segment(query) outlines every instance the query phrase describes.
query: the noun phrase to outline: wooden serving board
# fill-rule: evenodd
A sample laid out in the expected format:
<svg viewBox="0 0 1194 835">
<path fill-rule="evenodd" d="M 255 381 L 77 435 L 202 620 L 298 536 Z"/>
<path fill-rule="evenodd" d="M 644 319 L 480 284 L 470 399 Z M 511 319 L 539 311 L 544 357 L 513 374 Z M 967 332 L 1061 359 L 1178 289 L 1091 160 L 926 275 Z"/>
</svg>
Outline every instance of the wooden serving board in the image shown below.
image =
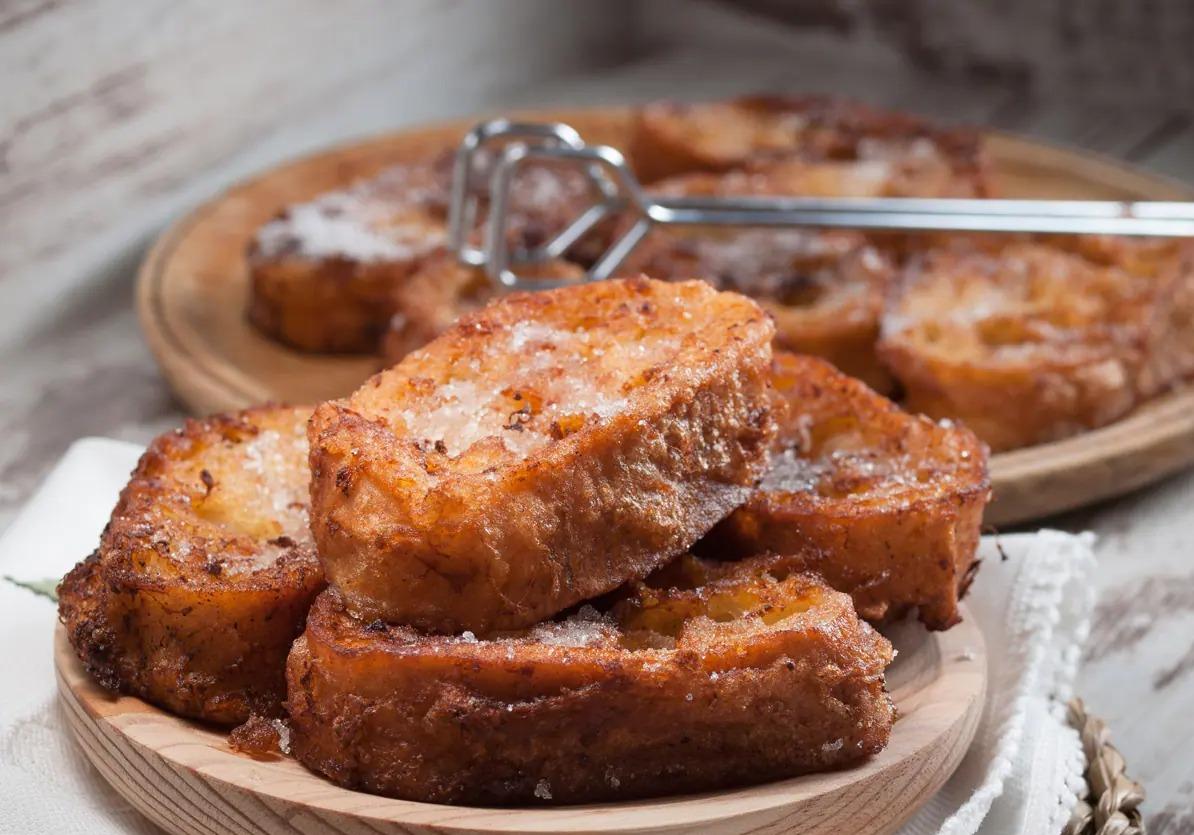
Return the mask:
<svg viewBox="0 0 1194 835">
<path fill-rule="evenodd" d="M 916 623 L 899 624 L 890 635 L 899 652 L 886 678 L 899 712 L 889 745 L 879 756 L 856 768 L 719 793 L 587 806 L 496 809 L 446 806 L 388 799 L 337 788 L 284 755 L 263 762 L 230 751 L 225 734 L 170 715 L 132 697 L 114 697 L 98 687 L 82 668 L 59 625 L 54 643 L 59 695 L 67 723 L 88 759 L 124 798 L 167 832 L 191 835 L 281 835 L 285 833 L 368 833 L 372 835 L 540 832 L 583 833 L 778 833 L 798 830 L 806 835 L 848 832 L 867 835 L 893 832 L 948 779 L 961 761 L 974 736 L 983 707 L 988 664 L 982 635 L 968 616 L 962 624 L 945 633 L 928 633 Z"/>
<path fill-rule="evenodd" d="M 452 144 L 478 119 L 473 119 L 380 136 L 282 165 L 234 188 L 183 217 L 161 236 L 142 263 L 138 278 L 137 304 L 142 327 L 168 381 L 186 404 L 198 414 L 234 409 L 266 401 L 310 403 L 348 394 L 379 366 L 375 358 L 319 356 L 294 352 L 258 334 L 245 319 L 249 279 L 243 252 L 256 229 L 283 207 L 375 173 L 393 162 Z M 1036 519 L 1127 492 L 1194 463 L 1194 390 L 1183 390 L 1152 402 L 1116 424 L 1062 441 L 994 456 L 991 468 L 995 499 L 986 514 L 989 524 L 1006 525 Z M 1194 190 L 1095 155 L 1009 135 L 992 134 L 987 138 L 1001 189 L 1007 196 L 1103 199 L 1194 199 Z M 541 120 L 562 120 L 574 125 L 589 142 L 627 146 L 629 110 L 613 109 L 539 112 L 522 115 Z"/>
</svg>

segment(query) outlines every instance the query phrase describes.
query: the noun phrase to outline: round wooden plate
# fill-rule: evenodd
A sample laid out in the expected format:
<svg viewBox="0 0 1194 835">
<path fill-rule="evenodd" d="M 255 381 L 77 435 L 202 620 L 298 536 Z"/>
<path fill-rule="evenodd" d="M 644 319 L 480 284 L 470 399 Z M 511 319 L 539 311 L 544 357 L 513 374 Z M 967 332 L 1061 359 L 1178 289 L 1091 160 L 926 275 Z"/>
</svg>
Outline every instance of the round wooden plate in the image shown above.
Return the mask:
<svg viewBox="0 0 1194 835">
<path fill-rule="evenodd" d="M 375 358 L 318 356 L 294 352 L 261 336 L 245 320 L 248 280 L 244 251 L 255 230 L 283 207 L 372 174 L 397 160 L 454 143 L 476 119 L 380 136 L 282 165 L 234 188 L 183 217 L 160 237 L 142 264 L 138 277 L 137 302 L 142 327 L 168 381 L 188 406 L 199 414 L 234 409 L 266 401 L 312 403 L 351 393 L 379 365 Z M 986 513 L 988 523 L 1005 525 L 1042 517 L 1132 490 L 1194 463 L 1194 390 L 1187 389 L 1157 399 L 1115 425 L 1058 442 L 994 456 L 991 468 L 995 500 Z M 1194 199 L 1194 190 L 1098 156 L 1009 135 L 990 134 L 989 144 L 1002 191 L 1010 196 L 1109 199 Z M 627 108 L 527 113 L 530 118 L 567 121 L 590 142 L 626 147 L 629 123 Z"/>
<path fill-rule="evenodd" d="M 916 623 L 900 624 L 889 635 L 899 651 L 886 679 L 900 714 L 887 749 L 860 767 L 719 793 L 604 805 L 498 809 L 454 807 L 394 800 L 341 789 L 311 773 L 287 756 L 258 761 L 230 751 L 224 734 L 171 715 L 131 697 L 113 697 L 87 677 L 59 625 L 54 646 L 60 699 L 68 725 L 88 758 L 115 789 L 146 816 L 170 833 L 234 835 L 278 835 L 296 832 L 317 832 L 390 834 L 551 832 L 574 833 L 779 833 L 798 829 L 807 835 L 847 832 L 868 835 L 893 832 L 945 782 L 960 762 L 974 736 L 983 707 L 988 665 L 982 635 L 968 616 L 962 624 L 945 633 L 928 633 Z"/>
</svg>

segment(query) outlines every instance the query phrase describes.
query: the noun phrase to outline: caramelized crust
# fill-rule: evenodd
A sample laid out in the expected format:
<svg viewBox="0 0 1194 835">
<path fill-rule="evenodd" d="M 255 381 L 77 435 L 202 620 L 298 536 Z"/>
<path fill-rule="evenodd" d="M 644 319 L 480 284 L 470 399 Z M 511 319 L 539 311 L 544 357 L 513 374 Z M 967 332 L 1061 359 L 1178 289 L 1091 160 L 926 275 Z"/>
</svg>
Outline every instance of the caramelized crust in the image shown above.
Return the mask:
<svg viewBox="0 0 1194 835">
<path fill-rule="evenodd" d="M 751 561 L 711 566 L 700 588 L 674 582 L 705 573 L 701 563 L 687 559 L 696 568 L 625 589 L 598 608 L 587 605 L 565 618 L 489 638 L 427 636 L 406 627 L 354 620 L 334 590 L 320 596 L 288 662 L 289 708 L 293 724 L 292 749 L 298 760 L 342 786 L 416 801 L 460 804 L 583 803 L 719 789 L 852 765 L 884 748 L 894 719 L 882 676 L 893 655 L 890 644 L 855 615 L 848 599 L 807 574 L 776 580 Z"/>
<path fill-rule="evenodd" d="M 775 348 L 824 357 L 842 370 L 879 390 L 889 391 L 893 381 L 874 353 L 884 295 L 892 276 L 892 265 L 859 234 L 851 232 L 821 232 L 797 229 L 732 231 L 703 228 L 687 232 L 660 230 L 651 233 L 632 254 L 624 268 L 628 274 L 642 273 L 661 279 L 700 277 L 722 290 L 737 291 L 755 299 L 773 317 L 776 327 Z"/>
<path fill-rule="evenodd" d="M 224 724 L 242 723 L 252 713 L 279 716 L 284 695 L 284 662 L 292 641 L 301 632 L 309 604 L 324 585 L 308 530 L 305 426 L 310 410 L 263 406 L 238 414 L 187 422 L 183 429 L 157 438 L 142 457 L 123 492 L 96 551 L 67 575 L 60 587 L 60 617 L 85 668 L 105 687 L 137 696 L 181 715 Z"/>
<path fill-rule="evenodd" d="M 395 286 L 392 298 L 393 314 L 381 344 L 384 365 L 394 365 L 412 351 L 422 347 L 443 332 L 461 316 L 473 312 L 498 297 L 500 291 L 482 269 L 461 264 L 451 253 L 441 252 L 429 258 L 405 281 Z M 579 279 L 583 276 L 582 268 L 567 261 L 553 260 L 539 265 L 534 274 L 544 278 Z M 522 268 L 519 273 L 527 276 L 527 268 Z"/>
<path fill-rule="evenodd" d="M 1112 422 L 1141 402 L 1194 371 L 1194 274 L 1189 243 L 1070 239 L 1028 240 L 967 237 L 945 243 L 914 259 L 898 282 L 883 320 L 879 354 L 905 386 L 907 408 L 934 416 L 963 419 L 995 452 L 1052 441 Z"/>
<path fill-rule="evenodd" d="M 737 294 L 718 293 L 702 282 L 671 283 L 634 279 L 605 281 L 558 290 L 508 296 L 458 323 L 438 339 L 369 381 L 349 399 L 322 404 L 311 421 L 312 527 L 324 569 L 355 616 L 404 623 L 437 633 L 524 627 L 645 574 L 688 548 L 745 497 L 763 470 L 774 427 L 768 406 L 771 321 L 756 304 Z"/>
<path fill-rule="evenodd" d="M 983 510 L 989 496 L 985 449 L 971 432 L 947 422 L 939 424 L 901 411 L 899 407 L 819 360 L 780 353 L 773 361 L 778 433 L 770 470 L 751 499 L 722 522 L 700 547 L 721 555 L 771 552 L 787 555 L 776 559 L 787 570 L 816 570 L 834 588 L 850 594 L 861 616 L 879 622 L 919 606 L 919 617 L 930 629 L 945 629 L 959 621 L 958 601 L 972 579 Z"/>
<path fill-rule="evenodd" d="M 637 113 L 629 154 L 639 175 L 646 183 L 688 172 L 720 172 L 782 160 L 793 167 L 791 176 L 806 182 L 791 194 L 854 194 L 859 187 L 871 194 L 872 183 L 886 183 L 881 193 L 895 195 L 927 194 L 926 189 L 939 196 L 985 196 L 989 189 L 989 165 L 978 133 L 967 129 L 941 129 L 908 115 L 877 110 L 848 100 L 817 96 L 752 96 L 724 102 L 695 103 L 659 102 L 646 105 Z"/>
</svg>

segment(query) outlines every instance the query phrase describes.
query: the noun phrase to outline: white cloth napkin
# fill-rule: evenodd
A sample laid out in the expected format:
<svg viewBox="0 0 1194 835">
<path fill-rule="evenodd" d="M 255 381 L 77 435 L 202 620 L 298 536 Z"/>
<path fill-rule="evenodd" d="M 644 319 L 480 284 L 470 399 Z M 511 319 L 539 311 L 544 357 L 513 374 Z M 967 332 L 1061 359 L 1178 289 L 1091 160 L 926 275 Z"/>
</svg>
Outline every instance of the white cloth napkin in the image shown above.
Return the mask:
<svg viewBox="0 0 1194 835">
<path fill-rule="evenodd" d="M 968 601 L 971 615 L 985 634 L 990 668 L 988 700 L 974 744 L 955 775 L 903 830 L 907 835 L 1032 832 L 1058 833 L 1074 804 L 1084 764 L 1077 734 L 1065 724 L 1064 713 L 1093 603 L 1088 577 L 1093 568 L 1092 537 L 1046 531 L 982 540 L 983 565 Z M 83 439 L 74 444 L 0 540 L 0 655 L 7 670 L 0 677 L 0 784 L 4 790 L 4 810 L 0 814 L 0 833 L 101 835 L 157 831 L 103 782 L 72 743 L 56 704 L 51 637 L 57 613 L 53 602 L 12 581 L 33 584 L 59 578 L 93 548 L 121 489 L 141 450 L 136 445 L 101 439 Z"/>
</svg>

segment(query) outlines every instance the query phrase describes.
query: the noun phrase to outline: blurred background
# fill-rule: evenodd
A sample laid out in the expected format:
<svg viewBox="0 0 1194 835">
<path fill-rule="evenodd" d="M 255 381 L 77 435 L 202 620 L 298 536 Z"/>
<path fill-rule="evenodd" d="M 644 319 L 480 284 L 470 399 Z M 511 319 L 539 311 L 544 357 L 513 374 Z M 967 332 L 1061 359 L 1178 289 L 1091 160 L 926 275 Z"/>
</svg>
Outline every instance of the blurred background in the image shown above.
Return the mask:
<svg viewBox="0 0 1194 835">
<path fill-rule="evenodd" d="M 1194 5 L 1187 0 L 659 0 L 637 4 L 626 0 L 351 0 L 331 5 L 315 0 L 259 0 L 254 3 L 165 0 L 8 0 L 0 6 L 0 363 L 0 431 L 19 440 L 0 450 L 0 523 L 53 457 L 80 433 L 145 437 L 157 415 L 166 426 L 176 411 L 136 333 L 129 297 L 134 267 L 150 238 L 185 209 L 275 162 L 352 137 L 426 120 L 518 106 L 632 101 L 664 96 L 699 97 L 762 89 L 839 92 L 938 117 L 1020 131 L 1109 153 L 1169 175 L 1194 179 Z M 30 418 L 47 408 L 64 416 L 34 435 Z M 98 397 L 119 383 L 119 398 Z"/>
<path fill-rule="evenodd" d="M 236 181 L 281 161 L 349 138 L 430 120 L 520 107 L 631 102 L 661 97 L 700 98 L 754 90 L 834 92 L 947 120 L 993 126 L 1110 154 L 1162 174 L 1194 182 L 1194 2 L 1183 0 L 576 0 L 261 0 L 249 3 L 182 0 L 0 0 L 0 530 L 68 443 L 85 434 L 143 441 L 176 424 L 181 414 L 140 337 L 131 303 L 133 275 L 147 244 L 172 220 Z M 1153 808 L 1154 831 L 1194 833 L 1193 785 L 1161 763 L 1190 756 L 1177 734 L 1137 753 L 1133 771 L 1162 802 Z M 1182 585 L 1158 579 L 1157 604 L 1194 612 L 1193 574 Z M 1129 737 L 1149 723 L 1124 700 L 1110 711 L 1118 733 Z M 1111 661 L 1088 672 L 1085 687 L 1110 695 L 1121 672 Z M 1134 512 L 1141 499 L 1129 498 L 1103 518 L 1105 537 Z M 1164 493 L 1153 497 L 1155 513 L 1189 512 L 1163 503 L 1186 494 Z M 1168 682 L 1140 680 L 1135 688 L 1161 690 Z"/>
</svg>

